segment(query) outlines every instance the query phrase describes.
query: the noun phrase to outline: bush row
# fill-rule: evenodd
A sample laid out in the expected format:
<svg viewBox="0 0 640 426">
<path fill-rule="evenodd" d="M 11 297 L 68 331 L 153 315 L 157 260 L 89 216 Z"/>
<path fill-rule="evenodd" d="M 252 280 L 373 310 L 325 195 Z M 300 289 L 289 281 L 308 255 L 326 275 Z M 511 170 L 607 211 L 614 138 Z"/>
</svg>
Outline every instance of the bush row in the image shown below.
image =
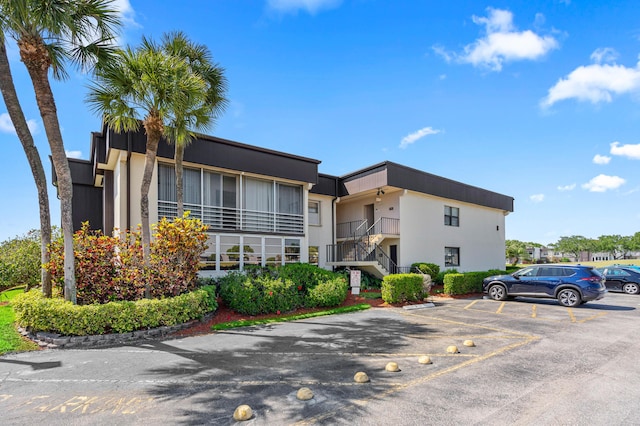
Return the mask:
<svg viewBox="0 0 640 426">
<path fill-rule="evenodd" d="M 74 250 L 77 293 L 77 303 L 81 305 L 126 300 L 138 300 L 144 298 L 146 283 L 150 285 L 151 297 L 155 298 L 176 296 L 194 289 L 196 281 L 200 255 L 206 248 L 207 228 L 199 219 L 188 219 L 188 213 L 183 217 L 170 221 L 164 218 L 154 227 L 150 250 L 151 254 L 149 265 L 144 264 L 142 253 L 141 235 L 140 231 L 128 232 L 120 236 L 105 235 L 98 231 L 91 231 L 87 222 L 83 223 L 82 228 L 74 234 Z M 54 284 L 62 288 L 64 281 L 64 256 L 62 239 L 51 244 L 51 260 L 46 266 L 51 273 Z"/>
<path fill-rule="evenodd" d="M 218 280 L 220 297 L 227 306 L 237 312 L 250 315 L 286 312 L 301 307 L 309 308 L 335 306 L 339 305 L 346 299 L 348 292 L 347 280 L 338 274 L 307 264 L 300 263 L 268 268 L 252 268 L 244 272 L 232 272 Z"/>
<path fill-rule="evenodd" d="M 436 279 L 440 272 L 440 268 L 438 264 L 423 262 L 419 262 L 411 264 L 411 271 L 418 271 L 423 274 L 427 274 L 431 276 L 432 280 Z"/>
<path fill-rule="evenodd" d="M 398 303 L 408 301 L 415 301 L 422 300 L 425 295 L 423 288 L 423 277 L 419 274 L 395 274 L 384 277 L 382 284 L 382 290 L 381 295 L 383 300 L 388 303 Z"/>
<path fill-rule="evenodd" d="M 444 288 L 443 290 L 445 294 L 453 295 L 473 293 L 477 293 L 482 292 L 482 280 L 488 276 L 503 274 L 507 272 L 500 270 L 491 270 L 486 271 L 459 273 L 449 273 L 444 276 Z"/>
<path fill-rule="evenodd" d="M 145 299 L 134 302 L 130 301 L 111 302 L 100 305 L 79 306 L 59 298 L 45 298 L 40 290 L 36 289 L 16 296 L 11 303 L 16 315 L 16 323 L 32 331 L 54 332 L 63 335 L 84 335 L 131 332 L 137 330 L 180 324 L 190 320 L 201 318 L 207 313 L 217 310 L 216 291 L 214 286 L 206 286 L 197 290 L 174 297 L 161 299 Z"/>
</svg>

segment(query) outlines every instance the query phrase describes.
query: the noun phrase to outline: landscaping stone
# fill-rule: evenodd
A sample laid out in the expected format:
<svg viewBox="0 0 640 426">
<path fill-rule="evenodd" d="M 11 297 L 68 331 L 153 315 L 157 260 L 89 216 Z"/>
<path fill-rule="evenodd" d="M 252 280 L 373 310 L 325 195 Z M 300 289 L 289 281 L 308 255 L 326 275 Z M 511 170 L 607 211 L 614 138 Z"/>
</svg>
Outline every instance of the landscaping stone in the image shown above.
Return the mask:
<svg viewBox="0 0 640 426">
<path fill-rule="evenodd" d="M 235 410 L 233 416 L 234 420 L 239 421 L 245 421 L 250 419 L 253 417 L 253 413 L 251 407 L 247 405 L 239 405 Z"/>
<path fill-rule="evenodd" d="M 303 387 L 298 390 L 296 395 L 297 399 L 305 401 L 312 399 L 314 396 L 313 392 L 307 387 Z"/>
<path fill-rule="evenodd" d="M 357 372 L 354 376 L 354 381 L 357 383 L 365 383 L 369 382 L 369 378 L 367 374 L 364 372 Z"/>
<path fill-rule="evenodd" d="M 432 364 L 431 358 L 428 356 L 424 355 L 419 357 L 418 362 L 421 364 Z"/>
<path fill-rule="evenodd" d="M 386 364 L 385 369 L 386 371 L 391 372 L 399 372 L 400 370 L 397 363 L 395 362 L 390 362 Z"/>
</svg>

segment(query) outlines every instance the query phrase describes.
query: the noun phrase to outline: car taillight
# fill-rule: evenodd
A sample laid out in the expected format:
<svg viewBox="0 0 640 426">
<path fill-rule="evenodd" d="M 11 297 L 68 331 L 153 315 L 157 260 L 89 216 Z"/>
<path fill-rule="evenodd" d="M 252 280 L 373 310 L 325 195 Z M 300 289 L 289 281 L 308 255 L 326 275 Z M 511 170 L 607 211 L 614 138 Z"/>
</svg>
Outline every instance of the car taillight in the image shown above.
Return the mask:
<svg viewBox="0 0 640 426">
<path fill-rule="evenodd" d="M 600 283 L 602 279 L 601 277 L 595 276 L 591 276 L 589 277 L 585 277 L 580 279 L 580 280 L 589 281 L 593 283 Z"/>
</svg>

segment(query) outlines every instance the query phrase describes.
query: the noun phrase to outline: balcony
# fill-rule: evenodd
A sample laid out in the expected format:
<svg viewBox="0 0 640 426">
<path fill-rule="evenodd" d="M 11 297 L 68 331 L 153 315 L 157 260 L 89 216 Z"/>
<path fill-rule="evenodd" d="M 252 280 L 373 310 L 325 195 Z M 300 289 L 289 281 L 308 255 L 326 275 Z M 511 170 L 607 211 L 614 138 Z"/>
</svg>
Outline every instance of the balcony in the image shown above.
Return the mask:
<svg viewBox="0 0 640 426">
<path fill-rule="evenodd" d="M 208 226 L 210 231 L 222 230 L 227 231 L 261 232 L 268 233 L 293 234 L 304 234 L 304 219 L 303 215 L 247 210 L 232 208 L 199 205 L 184 203 L 184 210 L 189 211 L 192 217 L 200 219 Z M 177 203 L 168 201 L 158 201 L 158 217 L 174 218 L 177 214 Z"/>
</svg>

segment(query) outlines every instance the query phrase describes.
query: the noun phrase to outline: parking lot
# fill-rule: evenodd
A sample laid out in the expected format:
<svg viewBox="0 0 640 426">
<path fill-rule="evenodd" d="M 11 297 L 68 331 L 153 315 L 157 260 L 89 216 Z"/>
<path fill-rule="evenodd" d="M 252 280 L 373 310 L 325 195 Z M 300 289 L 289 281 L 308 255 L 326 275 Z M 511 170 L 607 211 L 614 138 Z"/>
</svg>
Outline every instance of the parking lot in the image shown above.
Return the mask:
<svg viewBox="0 0 640 426">
<path fill-rule="evenodd" d="M 552 300 L 528 299 L 501 302 L 485 299 L 434 299 L 435 307 L 421 309 L 375 308 L 357 313 L 316 318 L 302 321 L 239 329 L 183 339 L 141 342 L 135 345 L 85 350 L 55 350 L 9 355 L 0 358 L 0 407 L 3 425 L 42 422 L 50 424 L 234 424 L 232 413 L 239 404 L 250 404 L 255 416 L 245 424 L 384 424 L 637 424 L 637 413 L 640 406 L 640 376 L 637 365 L 640 296 L 610 293 L 603 300 L 572 308 L 562 307 Z M 299 401 L 295 394 L 300 387 L 309 387 L 315 395 L 310 401 Z M 353 375 L 360 370 L 367 373 L 371 381 L 362 385 L 354 382 Z M 400 372 L 385 372 L 385 365 L 392 361 L 399 365 Z M 430 356 L 432 364 L 419 364 L 419 356 Z M 460 353 L 447 353 L 449 346 L 457 346 Z M 464 341 L 472 341 L 475 346 L 464 346 Z"/>
</svg>

